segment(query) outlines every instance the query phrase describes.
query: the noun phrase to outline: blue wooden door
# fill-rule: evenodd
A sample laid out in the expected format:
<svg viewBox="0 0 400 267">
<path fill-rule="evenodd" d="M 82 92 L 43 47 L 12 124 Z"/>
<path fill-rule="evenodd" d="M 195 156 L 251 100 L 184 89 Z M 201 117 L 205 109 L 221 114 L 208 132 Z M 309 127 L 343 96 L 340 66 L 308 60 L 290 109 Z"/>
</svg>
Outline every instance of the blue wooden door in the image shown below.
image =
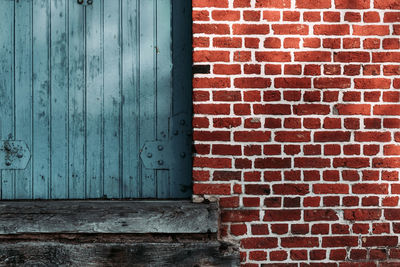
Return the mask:
<svg viewBox="0 0 400 267">
<path fill-rule="evenodd" d="M 94 0 L 90 1 L 64 0 L 0 0 L 0 147 L 1 199 L 52 199 L 143 198 L 185 198 L 191 195 L 191 155 L 190 8 L 190 1 L 180 0 Z"/>
</svg>

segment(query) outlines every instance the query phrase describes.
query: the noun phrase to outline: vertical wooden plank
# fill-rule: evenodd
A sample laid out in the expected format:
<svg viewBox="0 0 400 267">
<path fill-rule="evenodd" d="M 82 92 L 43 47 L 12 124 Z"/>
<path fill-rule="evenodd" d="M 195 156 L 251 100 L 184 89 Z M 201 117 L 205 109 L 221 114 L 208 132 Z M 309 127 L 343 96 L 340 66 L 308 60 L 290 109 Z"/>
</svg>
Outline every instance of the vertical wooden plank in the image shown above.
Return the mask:
<svg viewBox="0 0 400 267">
<path fill-rule="evenodd" d="M 15 171 L 15 177 L 18 177 L 15 182 L 16 191 L 14 196 L 11 191 L 6 196 L 3 191 L 3 198 L 7 198 L 28 199 L 33 197 L 32 192 L 32 177 L 33 155 L 35 152 L 32 143 L 32 56 L 32 8 L 32 1 L 16 1 L 15 4 L 15 139 L 25 141 L 31 152 L 31 159 L 27 166 L 24 170 L 19 170 Z"/>
<path fill-rule="evenodd" d="M 68 90 L 69 96 L 69 104 L 68 108 L 69 112 L 69 141 L 68 145 L 69 161 L 69 175 L 68 179 L 69 191 L 69 198 L 74 199 L 84 199 L 86 194 L 85 187 L 86 180 L 85 165 L 86 156 L 85 145 L 85 134 L 86 130 L 85 119 L 85 95 L 86 91 L 85 86 L 85 30 L 85 9 L 80 5 L 72 1 L 68 1 L 68 28 L 68 38 L 69 86 Z"/>
<path fill-rule="evenodd" d="M 33 172 L 34 198 L 39 199 L 48 199 L 49 195 L 50 169 L 50 104 L 50 71 L 49 67 L 50 57 L 50 11 L 50 0 L 33 0 L 33 12 L 34 16 L 33 23 L 33 88 L 33 153 Z"/>
<path fill-rule="evenodd" d="M 123 96 L 122 109 L 122 135 L 123 162 L 122 167 L 123 177 L 123 197 L 128 198 L 138 198 L 140 194 L 140 180 L 138 175 L 139 161 L 139 152 L 140 148 L 138 142 L 139 114 L 138 95 L 139 87 L 138 83 L 139 59 L 139 44 L 138 46 L 139 36 L 138 19 L 139 15 L 138 10 L 139 0 L 122 0 L 122 68 L 123 72 L 122 81 L 122 92 Z"/>
<path fill-rule="evenodd" d="M 93 1 L 92 5 L 86 7 L 86 97 L 86 180 L 86 198 L 99 198 L 103 197 L 103 109 L 103 59 L 103 38 L 102 34 L 103 22 L 103 0 Z"/>
<path fill-rule="evenodd" d="M 104 43 L 104 116 L 104 197 L 111 198 L 120 198 L 120 127 L 121 95 L 120 84 L 121 76 L 120 59 L 121 61 L 120 40 L 121 36 L 120 31 L 120 0 L 104 0 L 104 33 L 103 37 Z"/>
<path fill-rule="evenodd" d="M 173 94 L 172 98 L 173 104 L 173 114 L 186 114 L 186 123 L 191 125 L 192 97 L 192 75 L 191 71 L 192 61 L 192 50 L 191 39 L 192 35 L 191 26 L 192 25 L 191 18 L 191 1 L 181 0 L 173 0 L 173 6 L 172 21 L 173 33 L 172 37 L 173 43 Z M 189 198 L 192 193 L 192 166 L 190 164 L 173 169 L 170 172 L 171 179 L 170 186 L 171 195 L 175 198 Z M 189 142 L 192 140 L 188 139 L 181 142 Z M 186 154 L 191 155 L 190 149 Z"/>
<path fill-rule="evenodd" d="M 140 1 L 140 124 L 139 128 L 140 136 L 140 146 L 142 147 L 146 141 L 151 141 L 155 139 L 156 135 L 156 105 L 155 101 L 156 87 L 156 58 L 155 54 L 156 46 L 156 1 Z M 141 171 L 142 198 L 147 198 L 156 197 L 156 172 L 151 169 L 146 169 L 142 164 Z"/>
<path fill-rule="evenodd" d="M 157 32 L 157 43 L 156 47 L 157 63 L 156 69 L 157 85 L 156 97 L 157 109 L 157 140 L 168 140 L 169 117 L 171 116 L 172 84 L 172 50 L 171 13 L 172 9 L 170 0 L 155 0 L 157 3 L 156 24 Z M 169 182 L 170 184 L 169 174 L 169 170 L 157 170 L 157 198 L 166 198 L 170 197 Z"/>
<path fill-rule="evenodd" d="M 10 1 L 0 1 L 0 79 L 0 140 L 14 139 L 14 2 Z M 15 179 L 14 171 L 0 171 L 1 182 L 0 199 L 9 199 L 13 197 L 14 190 L 13 187 Z"/>
<path fill-rule="evenodd" d="M 60 0 L 51 0 L 51 79 L 51 184 L 50 190 L 52 199 L 64 199 L 68 197 L 68 130 L 68 66 L 67 43 L 67 25 L 66 21 L 67 15 L 66 10 L 68 1 Z"/>
</svg>

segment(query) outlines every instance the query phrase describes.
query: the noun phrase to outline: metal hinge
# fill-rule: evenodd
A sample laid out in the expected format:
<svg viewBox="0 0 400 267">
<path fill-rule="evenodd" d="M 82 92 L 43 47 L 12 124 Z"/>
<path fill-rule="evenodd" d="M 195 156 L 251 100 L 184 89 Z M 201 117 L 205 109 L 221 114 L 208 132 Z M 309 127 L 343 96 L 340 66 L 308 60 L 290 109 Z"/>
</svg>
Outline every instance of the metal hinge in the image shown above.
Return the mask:
<svg viewBox="0 0 400 267">
<path fill-rule="evenodd" d="M 23 141 L 0 140 L 0 170 L 20 170 L 25 169 L 30 159 L 30 152 L 25 142 Z"/>
<path fill-rule="evenodd" d="M 186 164 L 191 161 L 192 135 L 192 126 L 190 117 L 186 114 L 179 114 L 169 119 L 169 132 L 168 139 L 164 140 L 155 140 L 146 142 L 140 152 L 140 156 L 142 160 L 144 167 L 148 169 L 166 169 L 164 170 L 179 168 L 182 164 Z"/>
</svg>

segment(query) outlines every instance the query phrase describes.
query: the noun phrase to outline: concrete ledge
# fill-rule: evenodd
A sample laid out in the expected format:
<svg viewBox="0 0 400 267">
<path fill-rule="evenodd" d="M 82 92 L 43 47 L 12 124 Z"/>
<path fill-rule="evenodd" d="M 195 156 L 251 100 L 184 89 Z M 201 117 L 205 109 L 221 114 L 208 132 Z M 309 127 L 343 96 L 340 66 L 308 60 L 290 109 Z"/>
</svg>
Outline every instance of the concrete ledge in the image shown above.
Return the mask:
<svg viewBox="0 0 400 267">
<path fill-rule="evenodd" d="M 218 233 L 218 209 L 216 204 L 212 203 L 208 204 L 192 203 L 188 201 L 83 201 L 0 201 L 0 235 L 35 233 L 85 233 L 89 234 L 104 233 L 135 233 L 139 234 L 146 233 L 163 233 L 167 234 L 192 233 Z"/>
</svg>

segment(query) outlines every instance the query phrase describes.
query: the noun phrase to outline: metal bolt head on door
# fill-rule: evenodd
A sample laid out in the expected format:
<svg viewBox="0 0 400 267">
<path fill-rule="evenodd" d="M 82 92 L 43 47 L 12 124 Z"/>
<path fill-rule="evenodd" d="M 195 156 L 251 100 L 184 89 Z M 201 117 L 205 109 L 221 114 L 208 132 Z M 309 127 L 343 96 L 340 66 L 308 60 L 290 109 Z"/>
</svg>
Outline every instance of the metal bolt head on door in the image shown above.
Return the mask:
<svg viewBox="0 0 400 267">
<path fill-rule="evenodd" d="M 77 0 L 77 3 L 81 5 L 92 5 L 93 4 L 93 0 Z"/>
</svg>

